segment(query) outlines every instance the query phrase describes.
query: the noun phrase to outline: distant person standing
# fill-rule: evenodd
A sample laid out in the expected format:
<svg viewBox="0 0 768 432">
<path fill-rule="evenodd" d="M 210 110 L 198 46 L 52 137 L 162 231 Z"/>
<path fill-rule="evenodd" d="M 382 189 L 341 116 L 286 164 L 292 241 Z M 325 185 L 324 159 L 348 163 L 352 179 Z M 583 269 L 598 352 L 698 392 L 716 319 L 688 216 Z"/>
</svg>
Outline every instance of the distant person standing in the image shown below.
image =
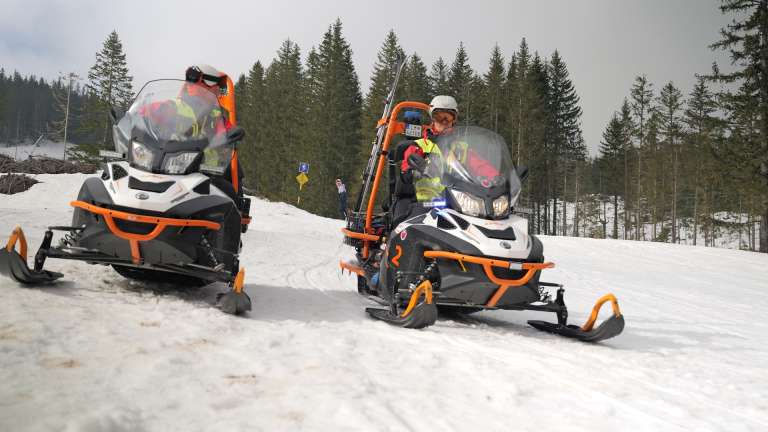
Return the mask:
<svg viewBox="0 0 768 432">
<path fill-rule="evenodd" d="M 339 198 L 339 209 L 341 217 L 346 220 L 347 216 L 347 193 L 345 185 L 339 177 L 335 181 L 338 192 Z"/>
</svg>

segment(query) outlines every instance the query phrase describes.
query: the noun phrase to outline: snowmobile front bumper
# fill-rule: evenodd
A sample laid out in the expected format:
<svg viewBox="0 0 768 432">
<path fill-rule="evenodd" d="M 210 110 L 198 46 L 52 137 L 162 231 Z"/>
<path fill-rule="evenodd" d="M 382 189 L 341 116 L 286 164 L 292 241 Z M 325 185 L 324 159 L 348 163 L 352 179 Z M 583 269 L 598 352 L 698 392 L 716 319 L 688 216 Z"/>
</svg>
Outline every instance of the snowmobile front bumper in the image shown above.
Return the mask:
<svg viewBox="0 0 768 432">
<path fill-rule="evenodd" d="M 132 263 L 136 265 L 143 263 L 139 243 L 149 241 L 156 238 L 168 227 L 202 227 L 211 230 L 219 230 L 222 226 L 218 223 L 206 220 L 180 219 L 141 215 L 108 209 L 80 201 L 72 201 L 70 205 L 100 216 L 101 216 L 112 234 L 124 240 L 128 241 L 130 245 L 131 257 Z M 155 228 L 150 232 L 146 234 L 141 234 L 129 233 L 122 230 L 116 225 L 114 219 L 119 219 L 134 222 L 149 224 L 155 224 Z"/>
<path fill-rule="evenodd" d="M 556 313 L 558 320 L 557 324 L 536 320 L 527 321 L 530 325 L 536 329 L 587 342 L 597 342 L 616 336 L 622 332 L 625 324 L 616 297 L 612 294 L 607 294 L 600 298 L 594 306 L 586 323 L 580 327 L 567 324 L 568 313 L 564 301 L 564 290 L 563 285 L 544 283 L 538 285 L 559 287 L 556 300 L 542 305 L 516 305 L 508 307 L 502 306 L 498 308 L 508 309 L 531 310 L 552 312 Z M 554 263 L 549 262 L 539 263 L 523 262 L 523 263 L 461 254 L 443 251 L 425 251 L 423 257 L 433 259 L 449 259 L 458 261 L 463 268 L 465 262 L 481 265 L 486 275 L 491 282 L 498 285 L 498 288 L 485 304 L 484 308 L 496 308 L 499 301 L 509 288 L 522 286 L 529 282 L 538 271 L 554 267 Z M 516 270 L 525 272 L 519 279 L 505 279 L 497 277 L 493 271 L 493 267 Z M 595 324 L 601 308 L 606 302 L 611 302 L 613 315 L 595 328 Z"/>
<path fill-rule="evenodd" d="M 502 297 L 509 288 L 522 286 L 529 282 L 535 275 L 539 271 L 554 267 L 554 263 L 548 262 L 543 263 L 527 262 L 522 262 L 524 263 L 467 255 L 444 251 L 424 251 L 424 257 L 430 259 L 448 259 L 457 261 L 462 268 L 464 268 L 464 263 L 480 264 L 489 280 L 498 286 L 495 292 L 488 300 L 484 306 L 486 308 L 495 308 Z M 526 272 L 519 279 L 505 279 L 497 277 L 493 271 L 493 267 L 524 271 Z"/>
</svg>

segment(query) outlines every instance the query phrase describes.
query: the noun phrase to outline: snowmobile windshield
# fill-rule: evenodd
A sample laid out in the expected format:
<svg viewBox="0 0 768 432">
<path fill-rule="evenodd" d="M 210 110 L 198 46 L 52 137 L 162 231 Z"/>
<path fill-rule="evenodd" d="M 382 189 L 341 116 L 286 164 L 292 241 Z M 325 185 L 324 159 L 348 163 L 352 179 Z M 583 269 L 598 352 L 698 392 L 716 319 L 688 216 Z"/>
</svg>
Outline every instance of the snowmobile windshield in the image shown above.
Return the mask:
<svg viewBox="0 0 768 432">
<path fill-rule="evenodd" d="M 215 93 L 202 85 L 179 80 L 158 80 L 148 82 L 141 90 L 128 111 L 118 124 L 124 136 L 163 152 L 170 143 L 177 150 L 188 149 L 202 150 L 209 147 L 217 147 L 226 143 L 226 132 L 224 112 Z"/>
<path fill-rule="evenodd" d="M 437 145 L 427 156 L 427 166 L 420 182 L 433 189 L 432 194 L 419 194 L 419 185 L 417 184 L 417 196 L 420 201 L 443 199 L 450 206 L 471 216 L 495 218 L 506 216 L 519 195 L 521 185 L 513 164 L 506 142 L 500 135 L 487 129 L 475 126 L 460 126 L 431 140 Z"/>
</svg>

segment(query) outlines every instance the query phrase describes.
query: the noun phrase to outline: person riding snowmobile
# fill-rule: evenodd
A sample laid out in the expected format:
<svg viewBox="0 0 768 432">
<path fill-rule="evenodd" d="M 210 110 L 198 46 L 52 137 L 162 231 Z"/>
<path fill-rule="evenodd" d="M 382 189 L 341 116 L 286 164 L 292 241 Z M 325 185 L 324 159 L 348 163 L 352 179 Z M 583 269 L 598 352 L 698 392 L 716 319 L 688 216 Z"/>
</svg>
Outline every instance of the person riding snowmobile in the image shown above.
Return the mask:
<svg viewBox="0 0 768 432">
<path fill-rule="evenodd" d="M 403 153 L 403 159 L 401 165 L 401 179 L 403 183 L 413 184 L 416 198 L 418 202 L 428 202 L 432 200 L 439 199 L 442 195 L 444 187 L 441 183 L 441 176 L 436 173 L 430 171 L 429 159 L 443 157 L 452 158 L 469 167 L 473 174 L 491 179 L 496 177 L 500 174 L 485 158 L 468 149 L 467 144 L 459 139 L 455 140 L 447 155 L 442 155 L 439 147 L 433 141 L 439 137 L 451 134 L 458 120 L 459 111 L 456 101 L 452 96 L 444 95 L 438 95 L 431 101 L 429 111 L 432 122 L 431 130 L 427 131 L 421 139 L 413 141 Z M 418 211 L 424 211 L 418 206 L 410 208 L 409 215 L 413 215 Z"/>
</svg>

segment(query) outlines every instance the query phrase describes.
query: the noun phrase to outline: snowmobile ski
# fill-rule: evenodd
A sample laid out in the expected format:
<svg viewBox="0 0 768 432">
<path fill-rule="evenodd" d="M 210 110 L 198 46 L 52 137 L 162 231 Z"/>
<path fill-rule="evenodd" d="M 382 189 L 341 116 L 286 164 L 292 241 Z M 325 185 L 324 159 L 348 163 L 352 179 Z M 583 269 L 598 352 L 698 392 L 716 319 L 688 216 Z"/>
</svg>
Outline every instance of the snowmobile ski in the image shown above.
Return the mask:
<svg viewBox="0 0 768 432">
<path fill-rule="evenodd" d="M 225 293 L 220 293 L 217 299 L 220 310 L 228 314 L 239 315 L 251 310 L 251 299 L 243 289 L 245 271 L 244 269 L 240 269 L 232 285 L 232 289 Z"/>
<path fill-rule="evenodd" d="M 371 308 L 366 308 L 366 312 L 372 317 L 383 321 L 393 325 L 405 328 L 418 329 L 427 327 L 435 323 L 438 315 L 438 311 L 433 299 L 432 288 L 431 284 L 428 280 L 423 282 L 417 287 L 413 291 L 407 306 L 404 311 L 398 313 L 396 305 L 389 309 Z"/>
<path fill-rule="evenodd" d="M 529 320 L 528 324 L 537 329 L 562 336 L 575 339 L 586 342 L 598 342 L 609 339 L 618 335 L 623 331 L 625 323 L 624 318 L 620 311 L 616 298 L 611 294 L 606 294 L 595 304 L 588 320 L 583 326 L 569 325 L 565 323 L 565 316 L 558 324 L 537 320 Z M 600 309 L 604 303 L 609 301 L 612 303 L 613 315 L 594 329 L 594 325 Z"/>
<path fill-rule="evenodd" d="M 45 254 L 38 253 L 35 259 L 35 267 L 31 270 L 27 264 L 27 244 L 25 236 L 21 227 L 16 227 L 12 233 L 6 246 L 0 250 L 0 274 L 11 278 L 22 284 L 43 284 L 50 283 L 64 276 L 60 273 L 45 270 L 41 270 L 45 259 Z M 41 251 L 46 250 L 50 247 L 51 239 L 50 231 L 48 231 L 41 246 Z M 17 242 L 19 246 L 19 252 L 15 251 Z"/>
</svg>

